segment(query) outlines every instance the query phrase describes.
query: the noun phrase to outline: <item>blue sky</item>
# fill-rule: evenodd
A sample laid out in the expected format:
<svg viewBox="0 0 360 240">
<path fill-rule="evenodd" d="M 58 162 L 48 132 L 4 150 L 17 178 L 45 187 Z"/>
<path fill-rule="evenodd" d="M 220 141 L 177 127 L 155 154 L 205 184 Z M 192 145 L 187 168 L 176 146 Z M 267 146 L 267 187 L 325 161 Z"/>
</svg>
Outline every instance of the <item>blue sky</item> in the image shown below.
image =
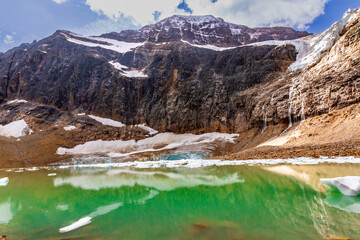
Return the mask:
<svg viewBox="0 0 360 240">
<path fill-rule="evenodd" d="M 24 42 L 30 42 L 41 39 L 50 35 L 59 29 L 64 29 L 87 35 L 97 35 L 102 33 L 127 29 L 134 29 L 172 15 L 177 14 L 192 14 L 197 15 L 210 14 L 224 19 L 230 22 L 252 26 L 275 26 L 279 25 L 293 27 L 300 30 L 306 30 L 313 33 L 317 33 L 325 30 L 333 23 L 341 18 L 346 9 L 360 7 L 360 0 L 267 0 L 0 0 L 0 52 L 3 52 Z"/>
</svg>

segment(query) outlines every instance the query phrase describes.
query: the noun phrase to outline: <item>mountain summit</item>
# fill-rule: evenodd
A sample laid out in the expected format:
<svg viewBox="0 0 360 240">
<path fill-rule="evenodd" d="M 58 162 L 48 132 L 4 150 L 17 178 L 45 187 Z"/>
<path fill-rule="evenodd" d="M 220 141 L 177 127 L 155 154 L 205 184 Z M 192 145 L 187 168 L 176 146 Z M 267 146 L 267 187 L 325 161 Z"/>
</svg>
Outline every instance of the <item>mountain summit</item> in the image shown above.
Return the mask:
<svg viewBox="0 0 360 240">
<path fill-rule="evenodd" d="M 285 27 L 251 28 L 244 26 L 226 22 L 222 19 L 210 15 L 200 16 L 189 16 L 175 15 L 154 24 L 145 26 L 138 30 L 126 30 L 119 33 L 114 32 L 102 35 L 102 37 L 111 38 L 123 41 L 140 42 L 147 41 L 157 43 L 178 41 L 182 40 L 190 43 L 204 45 L 210 44 L 217 46 L 237 46 L 252 43 L 270 40 L 290 40 L 295 39 L 309 35 L 309 33 L 304 31 L 297 31 L 291 28 Z"/>
</svg>

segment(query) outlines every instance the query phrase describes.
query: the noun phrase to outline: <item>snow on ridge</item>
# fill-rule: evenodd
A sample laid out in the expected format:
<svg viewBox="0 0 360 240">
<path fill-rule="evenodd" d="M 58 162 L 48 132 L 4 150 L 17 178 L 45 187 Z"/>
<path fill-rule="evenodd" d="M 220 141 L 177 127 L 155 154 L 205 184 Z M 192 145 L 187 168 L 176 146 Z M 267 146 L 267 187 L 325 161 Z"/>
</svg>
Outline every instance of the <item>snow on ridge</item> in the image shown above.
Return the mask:
<svg viewBox="0 0 360 240">
<path fill-rule="evenodd" d="M 100 37 L 87 37 L 83 36 L 73 33 L 67 33 L 69 34 L 62 33 L 66 38 L 69 42 L 90 47 L 99 47 L 117 52 L 121 53 L 125 53 L 130 51 L 135 48 L 142 46 L 144 44 L 143 42 L 139 43 L 128 42 L 120 41 L 112 39 Z"/>
<path fill-rule="evenodd" d="M 237 48 L 237 47 L 219 47 L 212 45 L 203 45 L 193 44 L 187 41 L 183 40 L 181 40 L 182 42 L 195 47 L 208 49 L 216 51 L 222 51 L 229 50 Z M 237 46 L 239 47 L 241 46 Z"/>
<path fill-rule="evenodd" d="M 25 136 L 32 133 L 33 132 L 29 127 L 25 121 L 26 120 L 17 120 L 19 121 L 15 121 L 3 126 L 1 124 L 0 127 L 0 136 L 7 137 L 12 137 L 17 138 Z"/>
<path fill-rule="evenodd" d="M 344 15 L 342 19 L 335 23 L 328 29 L 322 33 L 301 38 L 293 40 L 277 40 L 267 41 L 249 44 L 243 46 L 252 46 L 275 45 L 284 45 L 289 44 L 295 46 L 298 53 L 296 61 L 291 65 L 287 68 L 292 71 L 300 70 L 310 65 L 315 63 L 320 60 L 326 51 L 333 47 L 333 46 L 340 37 L 340 35 L 346 25 L 351 21 L 357 16 L 359 15 L 359 9 L 351 10 L 350 8 Z"/>
<path fill-rule="evenodd" d="M 178 147 L 211 143 L 217 141 L 230 142 L 234 144 L 235 138 L 239 136 L 238 134 L 212 133 L 207 133 L 199 135 L 191 134 L 160 133 L 154 136 L 137 141 L 133 140 L 129 140 L 125 141 L 121 140 L 109 141 L 104 141 L 100 140 L 87 142 L 84 144 L 78 145 L 71 149 L 63 148 L 58 148 L 57 153 L 59 155 L 63 155 L 67 154 L 72 155 L 78 155 L 89 154 L 104 153 L 111 157 L 123 157 L 139 153 L 154 152 L 178 148 Z M 157 146 L 163 146 L 160 148 Z"/>
<path fill-rule="evenodd" d="M 126 125 L 118 121 L 113 120 L 108 118 L 104 118 L 92 115 L 89 115 L 87 116 L 99 122 L 103 125 L 105 125 L 115 127 L 123 127 Z"/>
</svg>

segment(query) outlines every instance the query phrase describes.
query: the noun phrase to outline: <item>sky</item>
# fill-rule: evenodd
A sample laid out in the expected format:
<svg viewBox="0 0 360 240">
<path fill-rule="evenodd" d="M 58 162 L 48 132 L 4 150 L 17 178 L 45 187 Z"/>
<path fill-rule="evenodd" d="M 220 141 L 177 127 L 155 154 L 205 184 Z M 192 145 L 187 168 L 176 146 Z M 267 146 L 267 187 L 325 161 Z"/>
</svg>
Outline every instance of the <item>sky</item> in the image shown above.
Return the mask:
<svg viewBox="0 0 360 240">
<path fill-rule="evenodd" d="M 98 35 L 112 31 L 119 32 L 125 29 L 137 29 L 143 26 L 176 14 L 189 15 L 211 15 L 222 18 L 226 21 L 251 27 L 278 26 L 288 26 L 300 30 L 305 30 L 311 33 L 319 33 L 331 26 L 334 22 L 340 19 L 346 10 L 360 7 L 360 0 L 227 0 L 0 0 L 0 52 L 4 52 L 23 43 L 30 43 L 35 40 L 39 40 L 52 34 L 59 29 L 68 30 L 85 35 Z"/>
</svg>

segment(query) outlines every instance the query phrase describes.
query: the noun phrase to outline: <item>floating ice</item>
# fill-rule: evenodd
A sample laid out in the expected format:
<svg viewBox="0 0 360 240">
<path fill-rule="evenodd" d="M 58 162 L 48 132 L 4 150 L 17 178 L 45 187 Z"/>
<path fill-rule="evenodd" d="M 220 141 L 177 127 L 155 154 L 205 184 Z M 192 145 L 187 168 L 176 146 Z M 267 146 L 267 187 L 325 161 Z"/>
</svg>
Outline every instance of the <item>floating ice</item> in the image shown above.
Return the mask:
<svg viewBox="0 0 360 240">
<path fill-rule="evenodd" d="M 91 223 L 91 219 L 93 218 L 87 216 L 87 217 L 82 218 L 76 222 L 71 224 L 71 225 L 64 227 L 60 229 L 59 230 L 60 233 L 64 233 L 72 231 L 76 229 L 84 226 Z"/>
<path fill-rule="evenodd" d="M 7 177 L 3 178 L 1 178 L 0 181 L 0 186 L 7 186 L 8 182 L 9 182 L 9 178 Z"/>
<path fill-rule="evenodd" d="M 324 179 L 320 179 L 320 182 L 332 188 L 336 188 L 337 189 L 343 194 L 349 196 L 356 196 L 360 194 L 360 176 L 345 176 L 347 177 L 343 177 Z"/>
<path fill-rule="evenodd" d="M 3 126 L 0 125 L 0 136 L 7 137 L 12 137 L 16 138 L 26 136 L 27 134 L 31 134 L 33 131 L 30 129 L 25 121 L 26 120 L 17 120 L 19 121 L 15 121 Z"/>
</svg>

